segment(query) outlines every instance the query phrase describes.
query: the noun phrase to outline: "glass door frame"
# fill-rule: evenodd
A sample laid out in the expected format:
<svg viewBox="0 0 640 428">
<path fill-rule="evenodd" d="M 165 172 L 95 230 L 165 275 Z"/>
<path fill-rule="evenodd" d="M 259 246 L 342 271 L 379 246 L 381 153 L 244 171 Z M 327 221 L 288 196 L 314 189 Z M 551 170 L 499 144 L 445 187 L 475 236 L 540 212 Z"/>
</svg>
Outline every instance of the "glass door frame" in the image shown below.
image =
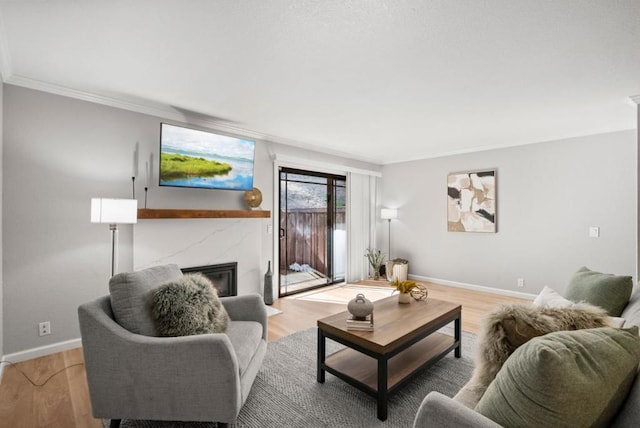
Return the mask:
<svg viewBox="0 0 640 428">
<path fill-rule="evenodd" d="M 334 242 L 336 199 L 335 191 L 336 187 L 336 181 L 340 181 L 344 182 L 344 187 L 346 192 L 347 180 L 346 175 L 342 175 L 296 168 L 282 165 L 276 168 L 277 174 L 278 190 L 276 200 L 277 202 L 276 207 L 278 214 L 277 224 L 273 224 L 275 229 L 277 226 L 278 234 L 275 247 L 278 253 L 278 265 L 273 267 L 277 274 L 278 292 L 278 297 L 283 297 L 327 286 L 333 284 L 343 282 L 347 278 L 335 279 L 334 264 Z M 281 271 L 280 267 L 283 258 L 287 254 L 281 254 L 281 240 L 286 239 L 286 235 L 282 236 L 281 232 L 282 216 L 282 203 L 283 180 L 281 175 L 283 172 L 314 177 L 327 178 L 326 193 L 327 198 L 326 205 L 326 249 L 325 260 L 326 272 L 327 282 L 322 284 L 312 285 L 303 289 L 290 292 L 282 292 L 283 288 L 281 277 Z M 345 210 L 346 208 L 346 197 L 345 199 Z"/>
</svg>

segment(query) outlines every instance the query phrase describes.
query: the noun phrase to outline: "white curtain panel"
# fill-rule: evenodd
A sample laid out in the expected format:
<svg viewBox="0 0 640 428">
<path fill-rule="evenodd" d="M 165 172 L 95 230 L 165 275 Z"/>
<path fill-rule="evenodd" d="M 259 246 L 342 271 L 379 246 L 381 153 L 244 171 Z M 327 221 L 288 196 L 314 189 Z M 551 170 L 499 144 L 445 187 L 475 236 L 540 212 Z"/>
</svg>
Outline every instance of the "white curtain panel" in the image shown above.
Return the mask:
<svg viewBox="0 0 640 428">
<path fill-rule="evenodd" d="M 347 283 L 369 278 L 369 265 L 365 255 L 367 248 L 375 248 L 376 238 L 377 177 L 350 172 L 347 177 L 347 252 L 348 256 L 347 269 Z"/>
</svg>

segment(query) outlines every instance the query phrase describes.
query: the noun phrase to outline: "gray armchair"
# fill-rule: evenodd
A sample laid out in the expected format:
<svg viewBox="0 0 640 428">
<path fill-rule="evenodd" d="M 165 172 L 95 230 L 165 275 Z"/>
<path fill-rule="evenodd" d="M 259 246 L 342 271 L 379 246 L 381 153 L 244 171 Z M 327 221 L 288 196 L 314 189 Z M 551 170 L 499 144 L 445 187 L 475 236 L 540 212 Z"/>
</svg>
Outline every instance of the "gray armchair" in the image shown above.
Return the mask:
<svg viewBox="0 0 640 428">
<path fill-rule="evenodd" d="M 265 308 L 259 295 L 220 298 L 232 320 L 226 333 L 176 337 L 154 337 L 130 332 L 115 321 L 109 295 L 79 306 L 78 312 L 93 417 L 112 419 L 112 427 L 118 427 L 121 419 L 184 421 L 207 421 L 225 424 L 234 422 L 248 395 L 266 352 L 267 344 L 267 317 Z"/>
</svg>

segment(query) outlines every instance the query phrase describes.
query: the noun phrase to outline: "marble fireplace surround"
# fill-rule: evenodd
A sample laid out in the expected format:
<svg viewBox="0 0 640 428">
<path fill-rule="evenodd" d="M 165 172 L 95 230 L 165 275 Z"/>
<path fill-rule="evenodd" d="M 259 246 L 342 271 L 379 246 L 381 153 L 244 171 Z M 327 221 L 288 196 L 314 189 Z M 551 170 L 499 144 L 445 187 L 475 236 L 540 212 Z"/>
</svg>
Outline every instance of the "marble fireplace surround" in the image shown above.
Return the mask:
<svg viewBox="0 0 640 428">
<path fill-rule="evenodd" d="M 133 269 L 138 270 L 164 264 L 175 263 L 181 268 L 237 262 L 237 295 L 261 292 L 261 278 L 266 268 L 266 262 L 262 263 L 262 250 L 263 245 L 261 233 L 263 222 L 257 219 L 223 219 L 166 219 L 140 220 L 133 226 Z"/>
</svg>

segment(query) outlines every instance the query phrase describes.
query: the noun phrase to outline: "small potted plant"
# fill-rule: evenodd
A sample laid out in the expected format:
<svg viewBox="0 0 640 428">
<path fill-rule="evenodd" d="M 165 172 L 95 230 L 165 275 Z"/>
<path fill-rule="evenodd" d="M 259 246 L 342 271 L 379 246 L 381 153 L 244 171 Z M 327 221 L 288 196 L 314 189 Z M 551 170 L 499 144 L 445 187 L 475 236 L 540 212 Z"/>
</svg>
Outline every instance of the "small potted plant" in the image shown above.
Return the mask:
<svg viewBox="0 0 640 428">
<path fill-rule="evenodd" d="M 411 290 L 417 286 L 417 282 L 413 280 L 405 280 L 401 281 L 396 279 L 390 284 L 399 291 L 398 300 L 399 303 L 411 303 L 411 296 L 410 294 Z"/>
<path fill-rule="evenodd" d="M 379 281 L 380 275 L 380 267 L 384 264 L 385 254 L 379 250 L 373 249 L 368 248 L 365 253 L 365 257 L 367 257 L 369 263 L 373 269 L 374 273 L 374 279 Z"/>
</svg>

